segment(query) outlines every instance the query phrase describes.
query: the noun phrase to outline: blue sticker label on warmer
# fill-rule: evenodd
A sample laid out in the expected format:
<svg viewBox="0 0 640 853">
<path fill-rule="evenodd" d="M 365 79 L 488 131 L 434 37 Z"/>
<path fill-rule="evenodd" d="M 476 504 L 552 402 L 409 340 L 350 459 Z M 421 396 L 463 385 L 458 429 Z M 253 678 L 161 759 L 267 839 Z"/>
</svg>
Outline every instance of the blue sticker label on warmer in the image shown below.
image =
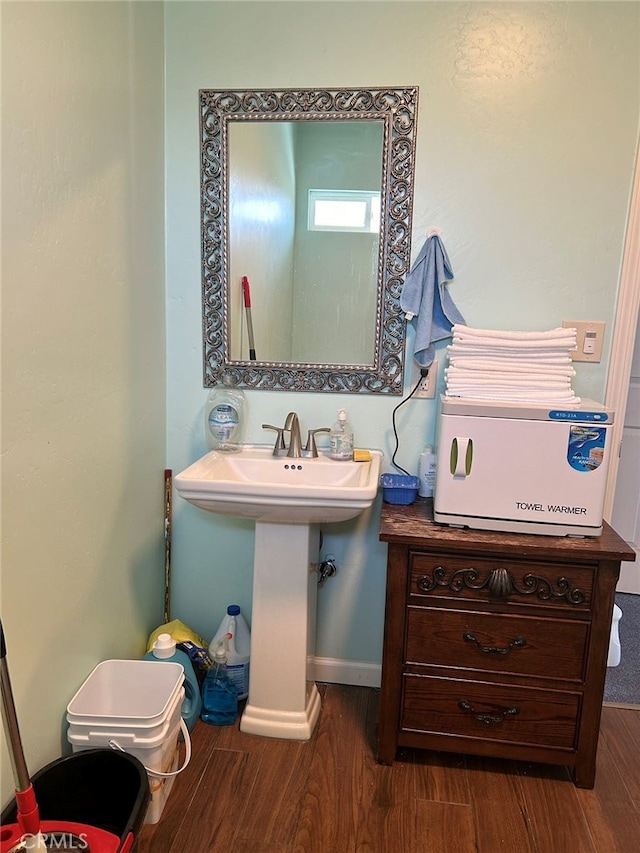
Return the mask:
<svg viewBox="0 0 640 853">
<path fill-rule="evenodd" d="M 573 469 L 583 472 L 593 471 L 603 463 L 606 434 L 606 429 L 593 426 L 583 426 L 571 425 L 569 434 L 567 458 L 570 465 Z"/>
<path fill-rule="evenodd" d="M 570 410 L 551 410 L 549 413 L 549 420 L 574 421 L 600 423 L 608 422 L 608 414 L 605 412 L 594 412 Z"/>
</svg>

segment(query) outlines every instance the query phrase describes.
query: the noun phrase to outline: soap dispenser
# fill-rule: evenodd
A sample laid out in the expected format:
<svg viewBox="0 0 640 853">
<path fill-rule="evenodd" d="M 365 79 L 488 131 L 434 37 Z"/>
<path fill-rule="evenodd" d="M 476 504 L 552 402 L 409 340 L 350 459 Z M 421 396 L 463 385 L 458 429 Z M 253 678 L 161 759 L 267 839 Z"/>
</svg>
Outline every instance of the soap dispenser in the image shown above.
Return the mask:
<svg viewBox="0 0 640 853">
<path fill-rule="evenodd" d="M 436 456 L 432 445 L 427 445 L 420 456 L 419 463 L 419 495 L 422 497 L 433 497 L 436 477 Z"/>
<path fill-rule="evenodd" d="M 330 441 L 329 458 L 340 461 L 349 460 L 353 460 L 354 438 L 353 430 L 347 419 L 347 412 L 343 409 L 338 409 L 338 419 L 331 428 L 330 433 Z"/>
<path fill-rule="evenodd" d="M 241 448 L 246 418 L 246 400 L 243 391 L 235 385 L 232 378 L 225 374 L 223 378 L 223 386 L 212 390 L 205 406 L 205 433 L 207 444 L 210 449 L 225 452 L 238 452 Z"/>
</svg>

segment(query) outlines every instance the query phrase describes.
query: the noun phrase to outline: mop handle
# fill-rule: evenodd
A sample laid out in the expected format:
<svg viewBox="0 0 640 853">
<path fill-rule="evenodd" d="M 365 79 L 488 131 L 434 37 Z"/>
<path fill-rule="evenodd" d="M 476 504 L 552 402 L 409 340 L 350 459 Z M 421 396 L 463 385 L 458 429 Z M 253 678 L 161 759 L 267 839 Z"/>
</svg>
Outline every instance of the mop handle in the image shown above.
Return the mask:
<svg viewBox="0 0 640 853">
<path fill-rule="evenodd" d="M 242 286 L 247 324 L 247 328 L 249 344 L 249 352 L 250 360 L 256 360 L 255 346 L 251 310 L 251 303 L 250 286 L 248 277 L 244 276 L 242 278 Z"/>
<path fill-rule="evenodd" d="M 10 746 L 9 750 L 16 790 L 25 791 L 29 786 L 29 778 L 24 755 L 20 742 L 20 736 L 12 693 L 10 679 L 6 661 L 3 656 L 0 665 L 0 674 L 2 697 L 2 712 L 5 735 Z"/>
<path fill-rule="evenodd" d="M 165 496 L 165 515 L 164 519 L 165 531 L 165 559 L 164 568 L 165 572 L 164 581 L 164 623 L 167 624 L 171 618 L 171 555 L 172 533 L 172 469 L 165 469 L 164 476 Z"/>
<path fill-rule="evenodd" d="M 39 810 L 33 786 L 30 779 L 26 763 L 19 730 L 17 716 L 6 658 L 6 648 L 3 627 L 0 618 L 0 674 L 2 715 L 5 732 L 7 738 L 15 785 L 17 812 L 17 822 L 24 836 L 30 836 L 26 849 L 38 853 L 47 849 L 41 832 Z"/>
<path fill-rule="evenodd" d="M 0 621 L 0 672 L 3 722 L 7 739 L 10 746 L 10 755 L 17 792 L 22 792 L 28 790 L 30 786 L 30 780 L 22 746 L 9 672 L 6 660 L 6 649 L 4 633 L 1 620 Z"/>
</svg>

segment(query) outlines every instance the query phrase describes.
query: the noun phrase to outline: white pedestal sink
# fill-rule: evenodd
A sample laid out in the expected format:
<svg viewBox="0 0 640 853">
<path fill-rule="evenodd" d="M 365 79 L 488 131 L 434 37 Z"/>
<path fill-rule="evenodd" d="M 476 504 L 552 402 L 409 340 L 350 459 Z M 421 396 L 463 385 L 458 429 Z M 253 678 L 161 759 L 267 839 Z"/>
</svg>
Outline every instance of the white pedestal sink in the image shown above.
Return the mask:
<svg viewBox="0 0 640 853">
<path fill-rule="evenodd" d="M 253 734 L 299 740 L 310 739 L 320 711 L 320 697 L 313 677 L 315 646 L 317 571 L 319 544 L 319 525 L 354 518 L 373 503 L 377 492 L 382 455 L 381 451 L 371 451 L 371 460 L 366 462 L 334 461 L 321 454 L 318 458 L 273 457 L 272 447 L 247 445 L 237 454 L 208 453 L 175 478 L 176 490 L 181 497 L 195 505 L 214 513 L 255 519 L 255 532 L 251 659 L 249 695 L 240 726 L 243 731 Z"/>
</svg>

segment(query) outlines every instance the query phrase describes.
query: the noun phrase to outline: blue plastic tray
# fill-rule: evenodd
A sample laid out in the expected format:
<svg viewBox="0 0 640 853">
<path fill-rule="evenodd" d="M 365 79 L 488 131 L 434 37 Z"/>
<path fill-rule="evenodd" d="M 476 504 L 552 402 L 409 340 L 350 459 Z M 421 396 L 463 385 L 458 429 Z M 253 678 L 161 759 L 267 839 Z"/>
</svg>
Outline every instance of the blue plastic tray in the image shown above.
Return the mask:
<svg viewBox="0 0 640 853">
<path fill-rule="evenodd" d="M 409 505 L 415 501 L 418 492 L 419 484 L 419 478 L 414 476 L 391 474 L 382 474 L 380 482 L 383 489 L 383 501 L 390 504 Z"/>
</svg>

